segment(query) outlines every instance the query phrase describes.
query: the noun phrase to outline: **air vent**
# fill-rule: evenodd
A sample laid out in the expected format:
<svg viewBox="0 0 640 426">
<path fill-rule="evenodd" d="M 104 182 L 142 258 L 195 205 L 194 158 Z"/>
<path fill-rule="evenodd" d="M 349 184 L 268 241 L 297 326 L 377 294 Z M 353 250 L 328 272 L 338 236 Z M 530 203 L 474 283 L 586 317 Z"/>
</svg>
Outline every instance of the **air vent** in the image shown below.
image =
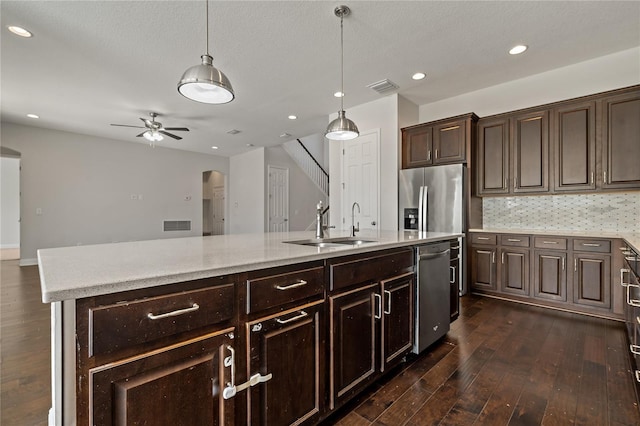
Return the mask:
<svg viewBox="0 0 640 426">
<path fill-rule="evenodd" d="M 380 81 L 367 85 L 367 87 L 372 89 L 377 92 L 381 94 L 391 91 L 393 91 L 399 88 L 399 86 L 387 79 L 385 79 Z"/>
<path fill-rule="evenodd" d="M 229 134 L 232 135 L 240 134 L 238 133 L 242 132 L 236 129 L 233 129 L 226 132 Z"/>
<path fill-rule="evenodd" d="M 190 231 L 191 229 L 191 221 L 164 221 L 164 230 L 165 232 L 172 231 Z"/>
</svg>

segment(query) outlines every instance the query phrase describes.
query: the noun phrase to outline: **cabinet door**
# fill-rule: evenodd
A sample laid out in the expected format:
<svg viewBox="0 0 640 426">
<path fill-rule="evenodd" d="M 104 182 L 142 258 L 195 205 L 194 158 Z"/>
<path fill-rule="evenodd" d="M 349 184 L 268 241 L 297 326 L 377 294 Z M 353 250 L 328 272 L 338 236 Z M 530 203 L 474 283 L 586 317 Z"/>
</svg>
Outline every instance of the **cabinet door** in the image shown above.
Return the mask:
<svg viewBox="0 0 640 426">
<path fill-rule="evenodd" d="M 434 164 L 439 164 L 460 163 L 466 161 L 466 120 L 460 120 L 436 125 L 433 129 Z"/>
<path fill-rule="evenodd" d="M 640 92 L 625 94 L 603 99 L 602 136 L 603 145 L 602 149 L 603 165 L 603 188 L 640 188 L 640 168 L 637 163 L 640 156 Z"/>
<path fill-rule="evenodd" d="M 458 318 L 459 314 L 460 292 L 460 269 L 460 260 L 457 256 L 456 258 L 450 260 L 450 321 L 453 322 Z"/>
<path fill-rule="evenodd" d="M 597 255 L 591 254 L 575 253 L 573 258 L 574 266 L 573 282 L 574 286 L 574 291 L 573 302 L 577 304 L 609 309 L 611 305 L 610 295 L 611 291 L 611 273 L 610 266 L 611 260 L 609 255 Z"/>
<path fill-rule="evenodd" d="M 530 273 L 529 264 L 530 250 L 516 249 L 510 248 L 508 249 L 502 249 L 500 254 L 501 262 L 500 284 L 502 292 L 525 296 L 529 296 L 529 281 Z"/>
<path fill-rule="evenodd" d="M 549 156 L 548 141 L 548 111 L 543 111 L 513 116 L 512 121 L 512 131 L 513 139 L 512 143 L 513 161 L 513 174 L 514 180 L 513 193 L 536 192 L 548 192 L 549 188 L 548 177 Z"/>
<path fill-rule="evenodd" d="M 429 126 L 410 129 L 403 131 L 402 140 L 402 169 L 427 166 L 432 164 L 432 127 Z"/>
<path fill-rule="evenodd" d="M 234 329 L 228 329 L 216 334 L 212 334 L 180 344 L 95 368 L 89 371 L 89 381 L 91 400 L 89 424 L 96 425 L 220 425 L 233 423 L 233 398 L 226 400 L 222 399 L 222 391 L 230 378 L 230 368 L 224 367 L 224 359 L 229 353 L 227 347 L 233 342 L 228 335 Z"/>
<path fill-rule="evenodd" d="M 401 360 L 411 349 L 413 345 L 414 323 L 414 306 L 415 288 L 414 273 L 412 272 L 387 280 L 381 281 L 383 313 L 383 319 L 381 327 L 382 344 L 381 359 L 381 372 L 386 370 Z"/>
<path fill-rule="evenodd" d="M 478 146 L 477 153 L 478 157 L 477 172 L 477 189 L 478 195 L 493 194 L 503 194 L 509 192 L 509 122 L 508 119 L 486 121 L 480 120 L 478 124 Z"/>
<path fill-rule="evenodd" d="M 497 290 L 497 279 L 496 274 L 497 270 L 496 265 L 496 248 L 492 246 L 486 247 L 471 247 L 471 283 L 474 289 L 482 290 L 495 291 Z"/>
<path fill-rule="evenodd" d="M 595 179 L 595 146 L 596 142 L 595 133 L 595 102 L 583 102 L 555 109 L 553 115 L 552 142 L 554 158 L 554 190 L 559 191 L 592 190 L 596 188 Z"/>
<path fill-rule="evenodd" d="M 377 293 L 378 283 L 365 286 L 352 291 L 329 297 L 330 323 L 330 340 L 331 344 L 329 370 L 330 384 L 330 409 L 332 409 L 357 391 L 363 388 L 375 378 L 377 354 L 376 348 L 378 341 L 376 334 L 376 316 L 381 317 L 381 296 Z"/>
<path fill-rule="evenodd" d="M 535 267 L 533 277 L 534 287 L 533 296 L 537 298 L 558 301 L 567 302 L 566 286 L 567 274 L 566 262 L 567 256 L 566 252 L 560 251 L 544 251 L 536 250 L 534 255 L 535 259 Z"/>
<path fill-rule="evenodd" d="M 247 402 L 249 424 L 262 425 L 285 425 L 317 422 L 323 408 L 324 398 L 324 339 L 323 302 L 317 302 L 278 314 L 263 318 L 247 323 L 246 328 L 249 359 L 247 377 L 259 373 L 263 375 L 271 374 L 272 378 L 265 383 L 249 388 Z"/>
</svg>

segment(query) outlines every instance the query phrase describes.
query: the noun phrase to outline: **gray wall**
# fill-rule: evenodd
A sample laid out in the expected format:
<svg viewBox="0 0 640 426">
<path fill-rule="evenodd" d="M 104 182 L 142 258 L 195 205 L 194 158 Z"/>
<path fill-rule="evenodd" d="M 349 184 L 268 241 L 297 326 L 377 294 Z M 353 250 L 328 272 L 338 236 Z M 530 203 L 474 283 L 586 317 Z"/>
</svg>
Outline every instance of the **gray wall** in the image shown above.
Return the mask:
<svg viewBox="0 0 640 426">
<path fill-rule="evenodd" d="M 6 123 L 1 124 L 2 145 L 22 153 L 22 186 L 21 263 L 26 264 L 35 262 L 37 249 L 54 247 L 201 235 L 202 217 L 202 171 L 217 170 L 229 175 L 229 159 L 213 155 L 208 155 L 100 138 L 65 132 Z M 163 232 L 163 220 L 192 220 L 192 231 Z M 42 213 L 38 216 L 35 209 L 41 209 Z"/>
</svg>

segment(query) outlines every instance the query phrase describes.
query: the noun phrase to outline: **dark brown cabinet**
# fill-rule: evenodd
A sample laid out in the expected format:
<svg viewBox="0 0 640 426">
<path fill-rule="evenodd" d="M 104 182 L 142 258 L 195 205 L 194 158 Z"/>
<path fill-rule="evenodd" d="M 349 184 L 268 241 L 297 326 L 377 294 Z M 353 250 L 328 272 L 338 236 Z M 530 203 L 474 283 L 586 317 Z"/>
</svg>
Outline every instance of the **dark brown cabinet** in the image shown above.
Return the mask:
<svg viewBox="0 0 640 426">
<path fill-rule="evenodd" d="M 534 258 L 534 286 L 533 296 L 536 298 L 562 302 L 567 302 L 567 253 L 564 251 L 542 250 L 534 250 Z"/>
<path fill-rule="evenodd" d="M 90 412 L 87 425 L 137 425 L 146 424 L 169 425 L 224 425 L 233 423 L 234 399 L 225 400 L 222 395 L 223 390 L 230 378 L 230 368 L 225 367 L 224 360 L 229 354 L 228 348 L 233 344 L 232 336 L 233 328 L 158 350 L 141 354 L 137 357 L 120 360 L 91 370 L 89 374 L 90 398 Z"/>
<path fill-rule="evenodd" d="M 603 188 L 640 188 L 640 168 L 637 161 L 640 157 L 640 91 L 628 93 L 607 97 L 602 101 L 602 152 Z"/>
<path fill-rule="evenodd" d="M 529 264 L 530 251 L 528 249 L 504 248 L 500 250 L 501 265 L 500 272 L 500 288 L 502 292 L 516 294 L 525 296 L 529 294 L 529 277 L 530 273 Z"/>
<path fill-rule="evenodd" d="M 475 137 L 477 116 L 471 113 L 450 118 L 407 127 L 402 129 L 402 169 L 447 164 L 466 163 L 470 158 L 470 148 Z"/>
<path fill-rule="evenodd" d="M 548 111 L 537 111 L 514 116 L 511 120 L 513 140 L 512 144 L 513 160 L 512 164 L 513 188 L 514 193 L 534 192 L 539 193 L 549 191 L 549 151 L 548 128 Z"/>
<path fill-rule="evenodd" d="M 495 291 L 497 290 L 497 275 L 496 254 L 497 248 L 494 246 L 488 246 L 484 247 L 478 246 L 471 246 L 471 287 L 476 290 Z"/>
<path fill-rule="evenodd" d="M 509 183 L 509 148 L 510 144 L 509 131 L 509 119 L 498 119 L 496 120 L 480 120 L 478 124 L 478 146 L 477 153 L 478 157 L 477 172 L 477 189 L 478 195 L 495 194 L 504 194 L 509 193 L 510 188 Z"/>
<path fill-rule="evenodd" d="M 248 389 L 248 424 L 275 425 L 308 424 L 317 422 L 324 408 L 324 339 L 323 300 L 245 323 L 248 337 L 248 352 L 249 356 L 247 377 L 257 373 L 263 376 L 271 375 L 270 379 L 262 384 Z"/>
<path fill-rule="evenodd" d="M 415 288 L 414 273 L 410 272 L 390 279 L 381 281 L 382 298 L 381 345 L 381 371 L 385 371 L 390 367 L 400 361 L 402 357 L 408 353 L 412 347 L 414 328 L 414 300 Z"/>
<path fill-rule="evenodd" d="M 611 308 L 611 257 L 608 255 L 580 253 L 574 253 L 573 262 L 574 269 L 573 280 L 573 302 L 577 304 L 607 309 Z"/>
<path fill-rule="evenodd" d="M 458 240 L 451 242 L 450 265 L 450 322 L 454 321 L 458 318 L 460 310 L 460 290 L 461 276 L 460 261 L 461 245 Z"/>
<path fill-rule="evenodd" d="M 596 101 L 585 101 L 555 108 L 552 112 L 552 133 L 554 164 L 554 188 L 555 192 L 584 190 L 594 190 L 596 186 L 595 176 L 596 170 Z"/>
</svg>

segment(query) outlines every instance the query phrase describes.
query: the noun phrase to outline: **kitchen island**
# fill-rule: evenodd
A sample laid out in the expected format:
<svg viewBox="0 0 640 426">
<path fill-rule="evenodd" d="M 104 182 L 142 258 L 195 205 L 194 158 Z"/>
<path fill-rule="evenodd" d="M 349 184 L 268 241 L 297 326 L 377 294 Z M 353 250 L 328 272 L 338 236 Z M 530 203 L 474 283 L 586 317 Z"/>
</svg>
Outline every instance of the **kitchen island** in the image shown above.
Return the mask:
<svg viewBox="0 0 640 426">
<path fill-rule="evenodd" d="M 154 405 L 155 424 L 170 424 L 174 419 L 200 424 L 317 423 L 397 364 L 410 349 L 413 339 L 413 312 L 415 288 L 415 265 L 413 246 L 435 241 L 458 240 L 460 233 L 381 232 L 359 234 L 356 242 L 318 246 L 290 243 L 294 241 L 314 243 L 311 232 L 234 235 L 172 239 L 40 250 L 38 254 L 43 302 L 52 303 L 53 401 L 49 424 L 135 424 L 150 416 L 149 403 Z M 332 238 L 347 236 L 343 233 L 333 233 Z"/>
</svg>

